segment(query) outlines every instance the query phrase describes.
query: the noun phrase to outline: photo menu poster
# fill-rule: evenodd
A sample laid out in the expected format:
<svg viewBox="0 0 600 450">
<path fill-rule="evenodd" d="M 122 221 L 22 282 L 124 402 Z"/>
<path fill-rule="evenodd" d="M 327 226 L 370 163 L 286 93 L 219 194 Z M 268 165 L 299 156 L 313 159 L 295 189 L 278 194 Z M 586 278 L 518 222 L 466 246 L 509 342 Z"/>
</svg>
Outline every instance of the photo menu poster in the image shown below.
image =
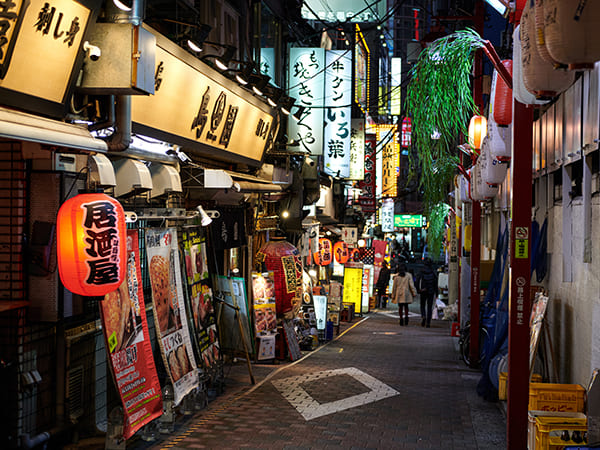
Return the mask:
<svg viewBox="0 0 600 450">
<path fill-rule="evenodd" d="M 190 317 L 192 321 L 194 335 L 200 355 L 200 363 L 206 370 L 214 365 L 220 360 L 220 350 L 213 298 L 211 288 L 202 282 L 208 278 L 205 238 L 201 235 L 201 227 L 193 227 L 185 229 L 182 233 L 182 240 L 185 257 L 185 264 L 189 302 L 188 307 L 192 313 Z"/>
<path fill-rule="evenodd" d="M 166 229 L 148 229 L 146 233 L 146 245 L 155 321 L 157 336 L 164 364 L 174 389 L 175 405 L 178 405 L 185 395 L 198 386 L 198 379 L 197 368 L 192 348 L 183 295 L 181 274 L 177 240 L 177 232 L 175 228 Z"/>
<path fill-rule="evenodd" d="M 276 331 L 277 326 L 276 317 L 276 307 L 274 282 L 273 280 L 274 274 L 272 271 L 263 273 L 257 272 L 252 272 L 252 278 L 255 331 L 257 336 L 267 334 Z"/>
<path fill-rule="evenodd" d="M 124 415 L 123 438 L 128 439 L 138 430 L 162 414 L 162 400 L 161 389 L 153 357 L 149 334 L 142 288 L 137 230 L 127 230 L 127 278 L 118 289 L 106 295 L 100 303 L 100 312 L 107 351 L 112 375 L 123 405 Z"/>
</svg>

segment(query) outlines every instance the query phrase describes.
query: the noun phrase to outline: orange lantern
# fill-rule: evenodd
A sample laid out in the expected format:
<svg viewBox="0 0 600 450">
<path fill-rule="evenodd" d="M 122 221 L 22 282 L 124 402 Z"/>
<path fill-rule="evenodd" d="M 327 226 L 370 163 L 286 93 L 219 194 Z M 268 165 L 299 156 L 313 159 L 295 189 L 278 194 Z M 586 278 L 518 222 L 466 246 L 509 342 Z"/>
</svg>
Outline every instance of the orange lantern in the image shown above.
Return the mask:
<svg viewBox="0 0 600 450">
<path fill-rule="evenodd" d="M 498 76 L 496 83 L 496 90 L 494 100 L 493 118 L 496 123 L 501 126 L 507 126 L 511 124 L 512 120 L 512 89 L 508 87 L 508 86 L 502 77 Z M 503 60 L 502 63 L 509 73 L 512 75 L 512 60 Z"/>
<path fill-rule="evenodd" d="M 319 238 L 319 250 L 314 253 L 315 264 L 322 266 L 328 266 L 332 261 L 332 245 L 330 240 L 325 238 Z"/>
<path fill-rule="evenodd" d="M 474 149 L 480 149 L 483 141 L 487 133 L 487 120 L 484 116 L 476 115 L 471 118 L 469 125 L 468 132 L 469 145 Z"/>
<path fill-rule="evenodd" d="M 343 241 L 339 241 L 334 244 L 333 248 L 333 252 L 335 260 L 340 264 L 345 264 L 349 259 L 350 254 L 349 253 L 349 249 L 347 243 Z"/>
<path fill-rule="evenodd" d="M 118 201 L 102 193 L 82 194 L 65 201 L 59 210 L 57 218 L 57 257 L 60 278 L 65 288 L 74 293 L 86 296 L 102 296 L 117 289 L 125 279 L 127 257 L 126 250 L 126 230 L 124 210 Z"/>
</svg>

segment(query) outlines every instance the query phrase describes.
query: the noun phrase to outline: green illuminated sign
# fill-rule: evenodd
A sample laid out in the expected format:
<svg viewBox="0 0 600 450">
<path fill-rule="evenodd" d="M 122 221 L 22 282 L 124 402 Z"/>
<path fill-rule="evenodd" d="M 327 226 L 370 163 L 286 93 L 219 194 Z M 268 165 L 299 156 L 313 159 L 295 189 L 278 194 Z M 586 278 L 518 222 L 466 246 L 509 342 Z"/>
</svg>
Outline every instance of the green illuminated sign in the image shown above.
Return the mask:
<svg viewBox="0 0 600 450">
<path fill-rule="evenodd" d="M 394 227 L 410 227 L 417 228 L 421 227 L 425 225 L 425 221 L 423 215 L 403 215 L 394 215 Z"/>
</svg>

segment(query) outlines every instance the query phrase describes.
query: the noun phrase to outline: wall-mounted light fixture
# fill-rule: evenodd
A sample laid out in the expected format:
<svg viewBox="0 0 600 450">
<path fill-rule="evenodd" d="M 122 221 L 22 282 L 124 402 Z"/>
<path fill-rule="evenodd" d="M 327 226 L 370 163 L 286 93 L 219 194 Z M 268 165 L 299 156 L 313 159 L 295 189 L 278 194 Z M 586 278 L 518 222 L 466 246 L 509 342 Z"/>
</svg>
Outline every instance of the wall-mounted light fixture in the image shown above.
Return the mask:
<svg viewBox="0 0 600 450">
<path fill-rule="evenodd" d="M 119 0 L 113 0 L 114 5 L 118 8 L 123 11 L 128 12 L 132 10 L 132 7 Z"/>
<path fill-rule="evenodd" d="M 228 45 L 224 45 L 226 46 L 221 46 L 225 49 L 221 55 L 205 55 L 200 58 L 204 61 L 210 58 L 214 58 L 214 63 L 219 69 L 223 71 L 228 70 L 228 65 L 230 61 L 233 57 L 235 53 L 236 49 L 235 47 Z"/>
<path fill-rule="evenodd" d="M 292 108 L 295 102 L 295 99 L 291 97 L 284 97 L 282 101 L 281 102 L 281 109 L 282 113 L 286 115 L 290 115 L 291 108 Z"/>
<path fill-rule="evenodd" d="M 277 107 L 277 105 L 280 99 L 283 94 L 283 90 L 279 88 L 269 85 L 266 89 L 265 95 L 267 99 L 267 103 L 273 108 Z"/>
<path fill-rule="evenodd" d="M 270 79 L 270 77 L 266 75 L 260 74 L 252 74 L 249 78 L 249 84 L 252 88 L 252 90 L 256 95 L 261 96 L 265 95 L 264 91 Z"/>
<path fill-rule="evenodd" d="M 196 208 L 201 219 L 201 225 L 205 227 L 211 224 L 212 223 L 212 219 L 207 213 L 202 206 L 203 205 L 198 205 Z"/>
</svg>

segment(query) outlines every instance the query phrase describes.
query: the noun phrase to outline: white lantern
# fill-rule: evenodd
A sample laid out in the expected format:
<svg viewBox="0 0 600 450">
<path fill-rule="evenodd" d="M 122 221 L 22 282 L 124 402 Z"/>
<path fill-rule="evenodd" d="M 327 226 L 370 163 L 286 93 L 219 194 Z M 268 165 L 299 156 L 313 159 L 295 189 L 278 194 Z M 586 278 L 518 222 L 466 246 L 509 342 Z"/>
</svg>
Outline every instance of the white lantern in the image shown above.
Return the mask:
<svg viewBox="0 0 600 450">
<path fill-rule="evenodd" d="M 488 142 L 491 156 L 502 161 L 510 161 L 511 157 L 511 133 L 512 125 L 500 127 L 494 120 L 491 114 L 488 120 L 488 130 L 486 139 Z"/>
<path fill-rule="evenodd" d="M 475 115 L 470 120 L 468 131 L 468 135 L 469 145 L 474 149 L 480 149 L 487 132 L 487 120 L 485 116 Z"/>
<path fill-rule="evenodd" d="M 569 87 L 574 81 L 575 73 L 554 68 L 553 64 L 541 58 L 536 42 L 535 7 L 532 0 L 528 0 L 526 4 L 521 19 L 520 34 L 521 32 L 521 57 L 523 74 L 523 78 L 526 88 L 537 97 L 553 97 L 558 95 Z"/>
<path fill-rule="evenodd" d="M 528 105 L 538 105 L 547 103 L 547 100 L 539 100 L 531 93 L 526 89 L 523 78 L 523 70 L 521 56 L 520 25 L 515 28 L 513 35 L 513 97 L 521 103 Z"/>
<path fill-rule="evenodd" d="M 490 142 L 488 138 L 486 138 L 483 143 L 478 163 L 480 164 L 480 175 L 483 181 L 488 184 L 495 185 L 502 183 L 506 175 L 508 164 L 509 163 L 500 161 L 492 156 L 490 152 Z"/>
<path fill-rule="evenodd" d="M 497 194 L 498 190 L 498 185 L 489 185 L 482 179 L 481 174 L 481 168 L 478 161 L 473 167 L 470 172 L 471 179 L 470 182 L 471 196 L 472 200 L 477 201 L 484 201 L 493 198 Z"/>
<path fill-rule="evenodd" d="M 458 192 L 458 198 L 459 202 L 464 203 L 469 203 L 472 201 L 469 195 L 469 182 L 464 175 L 461 174 L 457 176 Z"/>
<path fill-rule="evenodd" d="M 569 65 L 570 70 L 583 69 L 593 69 L 594 62 L 600 60 L 600 39 L 598 39 L 598 31 L 600 27 L 600 0 L 543 0 L 545 24 L 545 36 L 546 46 L 551 57 L 557 61 Z"/>
</svg>

